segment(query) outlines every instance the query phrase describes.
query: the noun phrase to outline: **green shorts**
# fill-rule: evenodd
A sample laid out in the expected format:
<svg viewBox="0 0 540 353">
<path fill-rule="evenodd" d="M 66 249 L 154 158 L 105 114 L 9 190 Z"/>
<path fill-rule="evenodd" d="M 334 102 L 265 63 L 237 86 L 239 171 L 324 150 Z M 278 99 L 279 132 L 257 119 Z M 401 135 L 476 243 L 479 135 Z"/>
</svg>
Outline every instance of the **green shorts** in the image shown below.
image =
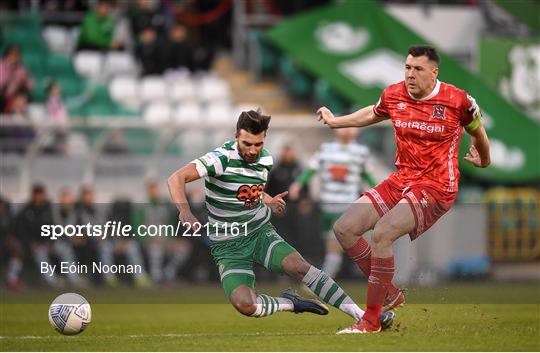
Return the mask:
<svg viewBox="0 0 540 353">
<path fill-rule="evenodd" d="M 280 274 L 283 274 L 282 262 L 284 258 L 296 250 L 281 237 L 269 222 L 253 235 L 241 237 L 235 239 L 212 243 L 211 248 L 211 253 L 218 268 L 222 285 L 228 298 L 233 290 L 242 285 L 247 285 L 253 289 L 255 286 L 255 277 L 253 269 L 255 264 L 260 264 L 272 272 Z"/>
<path fill-rule="evenodd" d="M 333 213 L 323 212 L 321 216 L 321 226 L 326 236 L 331 233 L 333 234 L 333 227 L 336 222 L 340 217 L 342 213 Z"/>
</svg>

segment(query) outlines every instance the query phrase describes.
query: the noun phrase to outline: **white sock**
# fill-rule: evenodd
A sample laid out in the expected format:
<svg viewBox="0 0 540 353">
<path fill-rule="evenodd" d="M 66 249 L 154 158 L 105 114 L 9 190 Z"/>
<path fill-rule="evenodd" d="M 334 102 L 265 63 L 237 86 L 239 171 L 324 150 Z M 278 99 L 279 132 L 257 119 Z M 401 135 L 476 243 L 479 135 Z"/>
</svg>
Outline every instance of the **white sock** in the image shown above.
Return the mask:
<svg viewBox="0 0 540 353">
<path fill-rule="evenodd" d="M 344 291 L 337 283 L 324 272 L 312 266 L 302 280 L 302 282 L 308 286 L 312 292 L 325 302 L 337 308 L 351 317 L 356 320 L 360 320 L 364 313 Z"/>
<path fill-rule="evenodd" d="M 293 311 L 294 306 L 291 300 L 285 298 L 279 297 L 273 297 L 263 294 L 258 294 L 256 300 L 256 311 L 250 316 L 257 317 L 263 317 L 271 315 L 279 311 Z"/>
<path fill-rule="evenodd" d="M 155 245 L 150 245 L 148 252 L 148 258 L 150 273 L 152 278 L 155 283 L 161 283 L 163 276 L 163 270 L 162 268 L 164 251 L 163 247 L 158 245 L 154 246 Z"/>
<path fill-rule="evenodd" d="M 135 266 L 136 265 L 140 265 L 142 269 L 140 273 L 133 274 L 137 277 L 141 276 L 142 277 L 146 276 L 146 270 L 144 269 L 144 265 L 142 255 L 139 247 L 137 242 L 133 240 L 128 240 L 127 248 L 126 250 L 126 254 L 127 262 L 131 265 Z"/>
<path fill-rule="evenodd" d="M 331 252 L 327 252 L 329 253 L 326 253 L 324 261 L 322 267 L 322 271 L 326 272 L 327 273 L 329 277 L 334 278 L 340 270 L 342 262 L 342 254 L 335 253 Z"/>
<path fill-rule="evenodd" d="M 50 263 L 50 259 L 48 251 L 45 247 L 41 246 L 38 246 L 38 247 L 34 249 L 34 256 L 37 263 L 40 267 L 42 262 Z M 56 274 L 55 273 L 52 277 L 49 273 L 43 273 L 42 276 L 46 282 L 50 285 L 55 286 L 58 282 Z"/>
</svg>

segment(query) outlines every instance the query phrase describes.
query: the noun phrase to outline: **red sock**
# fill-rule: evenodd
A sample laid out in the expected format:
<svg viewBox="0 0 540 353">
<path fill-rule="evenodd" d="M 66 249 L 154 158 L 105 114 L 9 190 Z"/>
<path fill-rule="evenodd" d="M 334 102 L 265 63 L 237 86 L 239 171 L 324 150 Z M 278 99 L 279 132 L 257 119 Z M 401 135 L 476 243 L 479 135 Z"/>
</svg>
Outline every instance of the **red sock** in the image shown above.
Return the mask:
<svg viewBox="0 0 540 353">
<path fill-rule="evenodd" d="M 345 252 L 356 264 L 365 275 L 369 278 L 371 270 L 371 249 L 369 244 L 363 237 L 359 237 L 361 238 L 351 247 L 345 250 Z M 399 289 L 392 284 L 394 283 L 390 283 L 387 291 L 391 294 L 395 293 Z"/>
<path fill-rule="evenodd" d="M 379 315 L 380 315 L 385 297 L 394 275 L 394 257 L 392 256 L 387 258 L 376 258 L 374 256 L 371 260 L 372 264 L 371 273 L 368 280 L 367 301 L 367 308 L 363 318 L 374 324 L 379 324 Z"/>
<path fill-rule="evenodd" d="M 351 258 L 365 275 L 369 277 L 371 269 L 371 249 L 369 244 L 363 237 L 359 237 L 361 238 L 351 247 L 345 250 L 346 254 Z"/>
</svg>

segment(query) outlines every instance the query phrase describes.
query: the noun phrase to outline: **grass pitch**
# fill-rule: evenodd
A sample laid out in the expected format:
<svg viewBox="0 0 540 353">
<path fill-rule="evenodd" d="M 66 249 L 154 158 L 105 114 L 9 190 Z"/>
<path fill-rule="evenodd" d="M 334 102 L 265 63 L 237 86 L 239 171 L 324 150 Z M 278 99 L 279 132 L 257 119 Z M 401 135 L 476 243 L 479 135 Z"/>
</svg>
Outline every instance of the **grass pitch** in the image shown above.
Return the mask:
<svg viewBox="0 0 540 353">
<path fill-rule="evenodd" d="M 204 287 L 183 287 L 175 291 L 136 291 L 132 289 L 80 291 L 91 302 L 93 314 L 92 322 L 86 331 L 76 336 L 63 336 L 55 332 L 48 323 L 47 312 L 49 303 L 59 292 L 48 291 L 28 292 L 15 295 L 7 293 L 2 288 L 2 302 L 0 308 L 0 347 L 2 351 L 263 351 L 461 351 L 540 351 L 540 309 L 538 284 L 520 285 L 481 284 L 477 285 L 455 284 L 448 287 L 412 289 L 408 294 L 409 304 L 397 311 L 398 317 L 392 329 L 377 335 L 336 336 L 336 331 L 353 323 L 349 317 L 334 309 L 327 317 L 305 314 L 278 313 L 270 317 L 258 319 L 244 317 L 223 301 L 223 292 L 218 286 Z M 365 287 L 351 285 L 345 287 L 348 292 L 357 298 L 365 298 Z M 491 304 L 472 304 L 483 295 L 485 299 L 494 299 L 493 293 L 499 294 L 496 301 L 483 300 Z M 454 292 L 462 296 L 462 303 L 448 298 L 455 298 Z M 276 290 L 268 288 L 266 292 L 277 295 Z M 428 298 L 440 298 L 436 302 Z"/>
</svg>

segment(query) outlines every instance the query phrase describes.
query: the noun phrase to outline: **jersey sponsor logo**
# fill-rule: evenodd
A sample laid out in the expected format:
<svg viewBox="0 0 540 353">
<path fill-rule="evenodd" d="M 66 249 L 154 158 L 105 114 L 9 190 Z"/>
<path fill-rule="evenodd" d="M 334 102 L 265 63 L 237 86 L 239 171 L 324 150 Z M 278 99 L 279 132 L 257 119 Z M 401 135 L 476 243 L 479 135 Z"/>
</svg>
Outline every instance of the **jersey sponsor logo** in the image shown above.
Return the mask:
<svg viewBox="0 0 540 353">
<path fill-rule="evenodd" d="M 433 110 L 432 117 L 434 118 L 443 119 L 444 121 L 445 117 L 445 106 L 441 105 L 435 105 L 433 106 Z"/>
<path fill-rule="evenodd" d="M 397 104 L 397 109 L 400 110 L 404 110 L 408 107 L 407 106 L 405 103 L 401 102 Z"/>
<path fill-rule="evenodd" d="M 260 184 L 258 185 L 243 185 L 238 188 L 236 196 L 238 200 L 243 201 L 246 207 L 252 207 L 257 205 L 260 201 L 262 193 L 264 189 L 264 184 Z"/>
<path fill-rule="evenodd" d="M 328 169 L 331 176 L 334 181 L 340 182 L 344 182 L 349 172 L 349 168 L 347 166 L 343 165 L 330 165 Z"/>
<path fill-rule="evenodd" d="M 436 133 L 443 132 L 445 131 L 445 127 L 444 125 L 440 125 L 428 124 L 426 122 L 408 121 L 395 120 L 393 125 L 397 128 L 407 128 L 416 129 L 421 131 L 425 131 L 429 133 Z"/>
</svg>

